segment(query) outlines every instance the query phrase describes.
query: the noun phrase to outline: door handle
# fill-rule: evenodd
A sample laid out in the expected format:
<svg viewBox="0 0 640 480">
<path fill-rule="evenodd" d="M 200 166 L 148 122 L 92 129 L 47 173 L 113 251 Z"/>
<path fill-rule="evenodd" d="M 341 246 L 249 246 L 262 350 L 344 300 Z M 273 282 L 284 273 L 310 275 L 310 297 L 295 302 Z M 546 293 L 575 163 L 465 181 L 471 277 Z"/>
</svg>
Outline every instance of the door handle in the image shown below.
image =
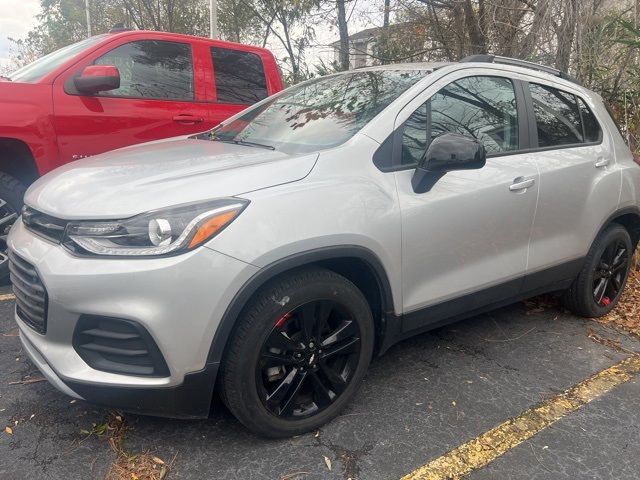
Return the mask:
<svg viewBox="0 0 640 480">
<path fill-rule="evenodd" d="M 184 114 L 180 114 L 173 117 L 173 121 L 177 123 L 188 125 L 194 125 L 192 124 L 202 123 L 204 120 L 204 118 L 195 116 L 194 115 Z"/>
<path fill-rule="evenodd" d="M 518 191 L 523 190 L 530 187 L 534 185 L 536 179 L 532 178 L 526 178 L 522 176 L 515 178 L 513 183 L 509 187 L 509 191 Z"/>
<path fill-rule="evenodd" d="M 596 168 L 600 168 L 605 167 L 609 164 L 609 159 L 607 158 L 600 158 L 596 161 L 595 166 Z"/>
</svg>

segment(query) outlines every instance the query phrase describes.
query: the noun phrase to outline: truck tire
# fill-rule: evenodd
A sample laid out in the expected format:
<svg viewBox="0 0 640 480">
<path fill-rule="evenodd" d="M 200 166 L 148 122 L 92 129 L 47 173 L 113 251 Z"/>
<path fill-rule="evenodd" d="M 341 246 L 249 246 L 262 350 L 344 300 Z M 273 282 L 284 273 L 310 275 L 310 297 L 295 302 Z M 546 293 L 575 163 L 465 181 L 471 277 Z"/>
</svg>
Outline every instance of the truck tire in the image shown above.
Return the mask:
<svg viewBox="0 0 640 480">
<path fill-rule="evenodd" d="M 11 227 L 20 214 L 21 209 L 23 205 L 23 199 L 26 188 L 21 182 L 11 176 L 4 173 L 0 172 L 0 283 L 6 283 L 9 274 L 7 252 L 7 237 Z"/>
</svg>

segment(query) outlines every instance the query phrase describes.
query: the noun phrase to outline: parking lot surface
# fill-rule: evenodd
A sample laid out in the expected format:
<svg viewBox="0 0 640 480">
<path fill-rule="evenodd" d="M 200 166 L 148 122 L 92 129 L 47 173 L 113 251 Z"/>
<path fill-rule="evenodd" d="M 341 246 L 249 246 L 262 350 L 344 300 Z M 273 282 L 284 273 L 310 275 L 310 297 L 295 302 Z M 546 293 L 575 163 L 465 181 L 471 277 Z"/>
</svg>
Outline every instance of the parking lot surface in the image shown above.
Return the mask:
<svg viewBox="0 0 640 480">
<path fill-rule="evenodd" d="M 337 419 L 314 433 L 286 440 L 265 440 L 248 433 L 218 402 L 209 420 L 181 421 L 125 414 L 126 431 L 125 448 L 130 453 L 146 452 L 173 464 L 168 478 L 259 479 L 398 479 L 538 404 L 543 402 L 640 351 L 640 341 L 553 308 L 521 303 L 442 328 L 395 345 L 386 355 L 374 361 L 357 398 Z M 0 430 L 8 426 L 12 433 L 0 432 L 0 479 L 44 478 L 67 479 L 104 478 L 116 456 L 105 436 L 96 431 L 111 412 L 64 396 L 47 383 L 22 352 L 13 317 L 13 300 L 0 300 Z M 640 381 L 632 376 L 523 441 L 515 444 L 504 454 L 468 474 L 471 479 L 559 479 L 588 478 L 635 479 L 640 468 L 637 446 L 640 442 Z M 0 297 L 10 291 L 0 287 Z"/>
</svg>

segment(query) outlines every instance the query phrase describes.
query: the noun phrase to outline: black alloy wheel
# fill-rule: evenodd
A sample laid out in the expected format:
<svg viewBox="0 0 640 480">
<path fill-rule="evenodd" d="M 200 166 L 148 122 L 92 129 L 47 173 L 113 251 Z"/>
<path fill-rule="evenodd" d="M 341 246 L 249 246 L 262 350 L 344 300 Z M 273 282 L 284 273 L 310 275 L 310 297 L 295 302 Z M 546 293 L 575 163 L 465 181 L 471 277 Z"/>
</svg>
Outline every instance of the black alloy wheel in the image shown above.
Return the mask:
<svg viewBox="0 0 640 480">
<path fill-rule="evenodd" d="M 603 251 L 593 277 L 593 297 L 596 304 L 601 306 L 606 307 L 617 300 L 623 288 L 629 266 L 630 256 L 627 246 L 622 240 L 616 238 L 612 241 L 609 244 Z"/>
<path fill-rule="evenodd" d="M 261 398 L 266 408 L 275 415 L 289 419 L 299 418 L 317 414 L 332 404 L 345 390 L 352 378 L 358 363 L 360 351 L 360 330 L 343 306 L 329 299 L 322 299 L 309 302 L 284 315 L 279 319 L 264 343 L 260 360 L 256 370 L 256 379 Z"/>
<path fill-rule="evenodd" d="M 622 225 L 614 223 L 609 226 L 596 238 L 585 259 L 582 270 L 571 286 L 565 293 L 563 299 L 566 307 L 574 313 L 578 315 L 591 318 L 604 316 L 614 308 L 619 300 L 623 291 L 630 271 L 634 245 L 627 230 Z"/>
<path fill-rule="evenodd" d="M 371 308 L 363 294 L 351 281 L 332 271 L 317 267 L 308 267 L 283 274 L 264 285 L 247 303 L 237 320 L 221 363 L 218 390 L 224 402 L 237 419 L 254 432 L 265 437 L 282 438 L 313 431 L 339 414 L 355 395 L 364 377 L 373 353 L 375 333 Z"/>
</svg>

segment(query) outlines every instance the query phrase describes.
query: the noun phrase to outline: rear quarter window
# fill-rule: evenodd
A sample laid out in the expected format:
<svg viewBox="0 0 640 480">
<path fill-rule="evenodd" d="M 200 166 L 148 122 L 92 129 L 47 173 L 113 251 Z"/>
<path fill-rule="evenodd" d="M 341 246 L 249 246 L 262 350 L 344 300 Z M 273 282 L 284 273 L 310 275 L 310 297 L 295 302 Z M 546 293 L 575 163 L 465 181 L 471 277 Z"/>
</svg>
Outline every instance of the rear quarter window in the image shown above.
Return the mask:
<svg viewBox="0 0 640 480">
<path fill-rule="evenodd" d="M 217 101 L 221 103 L 242 104 L 250 105 L 268 97 L 265 74 L 262 59 L 255 53 L 218 47 L 212 47 L 211 52 L 214 70 Z"/>
<path fill-rule="evenodd" d="M 584 129 L 584 140 L 588 143 L 599 142 L 602 138 L 602 130 L 595 116 L 591 110 L 582 99 L 578 97 L 578 102 Z"/>
<path fill-rule="evenodd" d="M 549 86 L 531 83 L 530 90 L 533 103 L 533 108 L 537 126 L 538 140 L 538 147 L 550 147 L 583 143 L 584 136 L 579 108 L 574 95 Z"/>
</svg>

